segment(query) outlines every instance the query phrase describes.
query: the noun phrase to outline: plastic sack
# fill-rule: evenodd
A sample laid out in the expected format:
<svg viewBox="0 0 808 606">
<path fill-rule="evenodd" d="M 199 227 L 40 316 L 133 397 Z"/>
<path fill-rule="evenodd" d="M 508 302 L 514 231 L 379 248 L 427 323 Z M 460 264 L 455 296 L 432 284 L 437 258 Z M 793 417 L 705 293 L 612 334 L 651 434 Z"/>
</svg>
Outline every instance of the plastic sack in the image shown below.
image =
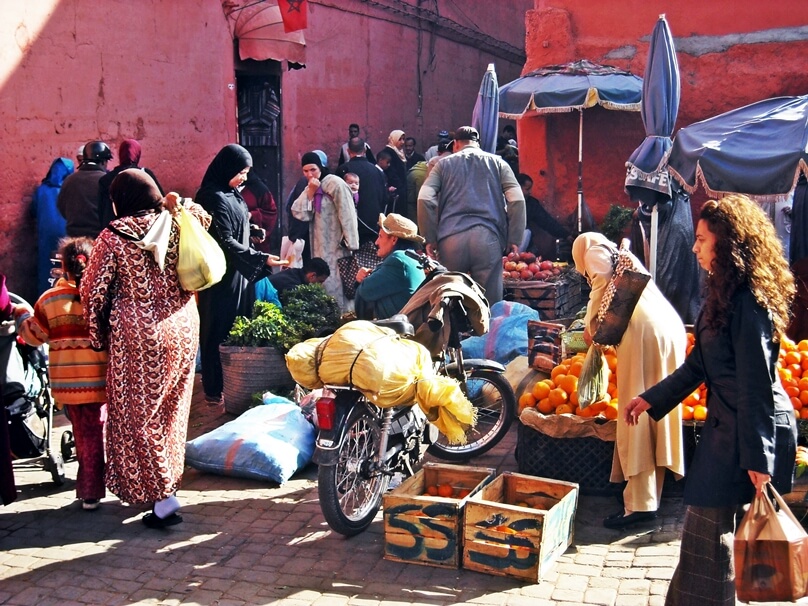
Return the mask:
<svg viewBox="0 0 808 606">
<path fill-rule="evenodd" d="M 578 392 L 579 406 L 583 409 L 594 403 L 602 400 L 608 396 L 608 387 L 610 372 L 608 365 L 605 360 L 601 347 L 593 343 L 588 350 L 580 374 L 578 384 Z"/>
<path fill-rule="evenodd" d="M 226 270 L 226 260 L 223 252 L 215 240 L 199 222 L 187 210 L 180 206 L 177 220 L 180 228 L 179 247 L 179 255 L 177 265 L 178 278 L 183 289 L 187 291 L 196 291 L 203 290 L 212 286 L 221 280 Z"/>
<path fill-rule="evenodd" d="M 296 239 L 293 243 L 287 235 L 282 237 L 280 252 L 280 258 L 290 261 L 287 267 L 292 268 L 301 268 L 303 265 L 303 260 L 302 256 L 305 245 L 305 241 L 302 239 Z"/>
<path fill-rule="evenodd" d="M 293 346 L 285 356 L 286 364 L 289 371 L 295 382 L 307 389 L 317 389 L 323 387 L 323 383 L 320 379 L 317 373 L 316 360 L 316 352 L 317 348 L 326 338 L 312 338 Z"/>
<path fill-rule="evenodd" d="M 419 381 L 417 385 L 417 400 L 420 407 L 427 417 L 428 421 L 437 427 L 441 433 L 445 435 L 450 444 L 462 444 L 466 442 L 466 433 L 476 425 L 476 410 L 464 395 L 457 381 L 449 377 L 438 375 L 431 378 Z"/>
<path fill-rule="evenodd" d="M 297 471 L 310 462 L 314 451 L 316 431 L 296 404 L 267 392 L 264 397 L 264 405 L 249 409 L 237 418 L 197 438 L 186 443 L 186 463 L 198 470 L 222 475 L 272 481 L 283 484 Z"/>
<path fill-rule="evenodd" d="M 737 529 L 734 542 L 734 553 L 736 577 L 735 582 L 738 599 L 745 602 L 756 601 L 796 601 L 808 593 L 808 535 L 774 487 L 768 483 L 761 494 L 757 494 Z M 779 507 L 777 511 L 766 491 L 770 490 Z"/>
<path fill-rule="evenodd" d="M 528 341 L 527 324 L 529 320 L 540 320 L 539 312 L 521 303 L 510 301 L 500 301 L 491 307 L 490 327 L 486 335 L 480 336 L 474 336 L 463 340 L 461 344 L 464 356 L 468 358 L 480 358 L 494 360 L 505 365 L 518 356 L 528 355 Z"/>
</svg>

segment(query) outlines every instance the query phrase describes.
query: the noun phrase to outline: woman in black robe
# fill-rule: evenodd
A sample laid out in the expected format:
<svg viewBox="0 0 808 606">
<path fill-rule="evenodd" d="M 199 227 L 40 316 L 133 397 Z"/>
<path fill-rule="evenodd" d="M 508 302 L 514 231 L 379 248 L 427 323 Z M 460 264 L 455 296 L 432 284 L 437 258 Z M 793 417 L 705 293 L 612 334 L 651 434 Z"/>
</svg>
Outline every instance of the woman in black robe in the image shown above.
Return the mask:
<svg viewBox="0 0 808 606">
<path fill-rule="evenodd" d="M 253 160 L 246 149 L 236 144 L 229 144 L 221 149 L 208 167 L 195 200 L 213 217 L 210 232 L 225 253 L 227 269 L 221 281 L 212 287 L 199 292 L 200 340 L 203 386 L 207 403 L 214 405 L 221 403 L 223 383 L 219 346 L 226 338 L 237 315 L 250 315 L 254 295 L 249 283 L 270 275 L 270 267 L 287 264 L 276 256 L 256 250 L 250 246 L 250 217 L 248 207 L 237 188 L 245 182 Z"/>
</svg>

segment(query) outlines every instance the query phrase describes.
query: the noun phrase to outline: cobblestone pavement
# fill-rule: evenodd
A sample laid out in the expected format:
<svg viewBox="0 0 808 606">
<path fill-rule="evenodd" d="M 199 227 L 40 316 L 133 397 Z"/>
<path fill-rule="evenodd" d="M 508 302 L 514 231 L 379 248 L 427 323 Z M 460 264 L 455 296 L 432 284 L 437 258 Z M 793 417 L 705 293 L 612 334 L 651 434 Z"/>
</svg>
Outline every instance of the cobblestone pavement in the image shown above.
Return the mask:
<svg viewBox="0 0 808 606">
<path fill-rule="evenodd" d="M 147 529 L 140 521 L 144 508 L 123 505 L 110 494 L 97 511 L 83 511 L 74 496 L 75 462 L 68 463 L 66 484 L 57 488 L 41 466 L 19 461 L 14 468 L 19 494 L 16 502 L 0 509 L 0 604 L 32 606 L 86 604 L 218 605 L 223 606 L 278 604 L 294 606 L 479 604 L 497 606 L 584 604 L 624 606 L 661 605 L 676 562 L 683 511 L 680 498 L 664 498 L 658 520 L 623 532 L 603 529 L 601 519 L 618 508 L 614 498 L 581 496 L 576 517 L 574 543 L 540 583 L 461 570 L 452 570 L 384 560 L 381 514 L 366 533 L 348 540 L 329 531 L 318 508 L 315 466 L 308 467 L 283 486 L 206 474 L 187 468 L 180 494 L 184 523 L 164 530 Z M 194 437 L 232 418 L 222 410 L 208 408 L 196 389 L 188 437 Z M 515 428 L 494 451 L 473 461 L 472 465 L 515 471 Z M 54 435 L 57 440 L 68 421 L 59 414 Z"/>
</svg>

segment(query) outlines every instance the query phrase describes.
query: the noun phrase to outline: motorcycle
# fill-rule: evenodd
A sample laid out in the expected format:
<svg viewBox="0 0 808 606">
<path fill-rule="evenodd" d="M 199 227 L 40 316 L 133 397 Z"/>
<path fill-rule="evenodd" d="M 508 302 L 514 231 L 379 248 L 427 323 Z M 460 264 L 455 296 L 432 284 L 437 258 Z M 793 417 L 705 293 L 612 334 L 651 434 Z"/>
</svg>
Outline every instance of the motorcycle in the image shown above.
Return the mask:
<svg viewBox="0 0 808 606">
<path fill-rule="evenodd" d="M 429 444 L 425 451 L 445 460 L 462 461 L 491 450 L 506 435 L 515 416 L 517 404 L 513 390 L 503 375 L 504 367 L 495 361 L 479 359 L 464 359 L 460 345 L 461 338 L 470 330 L 475 310 L 469 304 L 477 298 L 478 313 L 488 314 L 488 303 L 469 276 L 456 272 L 450 272 L 426 255 L 407 250 L 408 255 L 418 260 L 428 276 L 410 301 L 412 303 L 423 289 L 433 288 L 439 295 L 440 314 L 445 322 L 426 321 L 428 328 L 439 341 L 439 350 L 431 348 L 437 372 L 455 379 L 476 410 L 477 423 L 467 434 L 466 444 L 452 444 L 431 424 L 418 406 L 411 404 L 390 408 L 379 408 L 365 398 L 361 392 L 348 386 L 329 385 L 315 403 L 318 432 L 313 460 L 318 464 L 318 490 L 321 509 L 328 524 L 335 532 L 348 536 L 359 534 L 369 527 L 381 506 L 383 496 L 395 475 L 404 478 L 414 475 L 424 455 L 423 445 Z M 401 311 L 411 313 L 375 322 L 406 338 L 418 338 L 411 318 L 424 318 L 422 311 L 409 304 Z M 458 296 L 458 291 L 467 294 L 476 290 L 480 297 Z M 417 301 L 425 299 L 422 292 Z"/>
</svg>

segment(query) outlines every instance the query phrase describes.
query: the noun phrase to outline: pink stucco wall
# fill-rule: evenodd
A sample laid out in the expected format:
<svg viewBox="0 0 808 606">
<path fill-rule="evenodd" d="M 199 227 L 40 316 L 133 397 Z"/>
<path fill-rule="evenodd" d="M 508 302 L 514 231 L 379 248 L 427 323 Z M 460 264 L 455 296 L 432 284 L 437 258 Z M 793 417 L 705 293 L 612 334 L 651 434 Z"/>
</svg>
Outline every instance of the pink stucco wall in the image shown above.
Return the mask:
<svg viewBox="0 0 808 606">
<path fill-rule="evenodd" d="M 0 272 L 8 275 L 11 289 L 30 299 L 34 296 L 35 250 L 34 224 L 27 214 L 31 194 L 56 156 L 73 158 L 78 145 L 94 138 L 105 140 L 116 153 L 121 139 L 134 137 L 143 144 L 142 164 L 153 169 L 163 185 L 184 195 L 194 194 L 209 161 L 221 146 L 236 139 L 235 73 L 233 45 L 220 0 L 108 0 L 92 3 L 75 0 L 39 0 L 35 2 L 4 2 L 0 29 L 0 155 L 3 165 L 3 186 L 0 190 Z M 382 148 L 390 131 L 401 127 L 427 148 L 438 130 L 469 123 L 478 85 L 488 62 L 495 62 L 502 83 L 518 77 L 524 63 L 504 61 L 474 46 L 429 35 L 430 23 L 423 23 L 420 52 L 417 26 L 409 19 L 358 0 L 334 2 L 310 4 L 306 69 L 282 74 L 282 199 L 299 175 L 299 157 L 305 151 L 321 147 L 334 160 L 351 122 L 359 122 L 374 149 Z M 478 30 L 521 49 L 525 40 L 525 12 L 533 6 L 532 0 L 512 0 L 492 11 L 490 1 L 437 1 L 440 14 L 463 27 Z"/>
<path fill-rule="evenodd" d="M 660 13 L 665 13 L 675 40 L 682 82 L 681 104 L 676 128 L 767 97 L 808 93 L 808 73 L 805 69 L 805 58 L 808 53 L 808 36 L 805 31 L 804 3 L 799 0 L 766 3 L 764 10 L 756 0 L 739 0 L 733 3 L 690 0 L 671 2 L 660 0 L 639 0 L 596 2 L 569 0 L 536 0 L 534 9 L 526 14 L 526 63 L 523 74 L 542 66 L 584 58 L 625 68 L 642 77 L 644 72 L 650 35 Z M 626 161 L 645 136 L 639 113 L 616 112 L 597 108 L 584 111 L 584 195 L 597 220 L 601 219 L 611 204 L 631 205 L 623 189 Z M 520 120 L 517 127 L 520 143 L 520 168 L 537 179 L 534 190 L 550 204 L 555 215 L 565 216 L 573 210 L 576 202 L 578 113 Z M 703 201 L 704 195 L 697 192 L 693 203 Z"/>
</svg>

